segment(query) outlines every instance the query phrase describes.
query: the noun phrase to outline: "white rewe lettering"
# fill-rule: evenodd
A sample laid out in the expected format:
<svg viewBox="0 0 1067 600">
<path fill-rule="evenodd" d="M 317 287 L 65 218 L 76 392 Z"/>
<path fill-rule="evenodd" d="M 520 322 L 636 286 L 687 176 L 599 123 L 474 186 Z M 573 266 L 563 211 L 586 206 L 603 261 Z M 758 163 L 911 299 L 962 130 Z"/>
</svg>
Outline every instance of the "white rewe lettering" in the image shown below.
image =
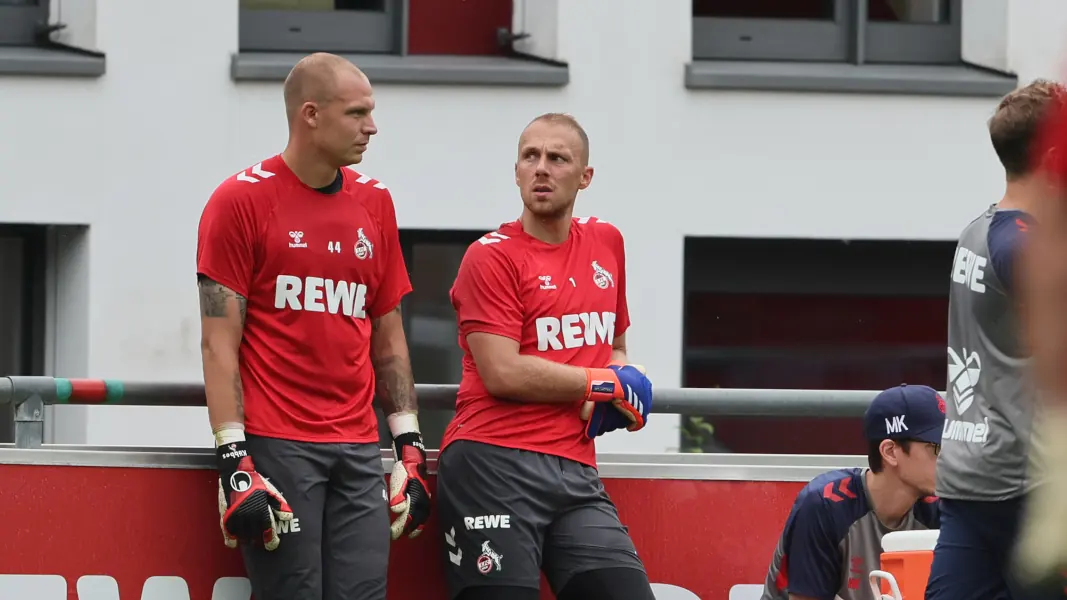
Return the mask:
<svg viewBox="0 0 1067 600">
<path fill-rule="evenodd" d="M 977 293 L 984 293 L 986 288 L 983 282 L 984 274 L 984 268 L 988 262 L 986 258 L 960 245 L 956 251 L 952 276 L 952 282 L 966 286 L 971 290 Z"/>
<path fill-rule="evenodd" d="M 510 528 L 510 515 L 483 515 L 485 516 L 468 517 L 464 517 L 464 524 L 467 530 L 476 530 L 502 528 Z"/>
<path fill-rule="evenodd" d="M 279 535 L 291 533 L 297 533 L 301 532 L 299 518 L 295 517 L 286 521 L 276 521 L 274 528 L 276 533 Z"/>
<path fill-rule="evenodd" d="M 602 343 L 609 344 L 613 343 L 616 314 L 612 312 L 567 314 L 559 318 L 553 317 L 539 317 L 535 322 L 539 351 L 570 349 L 585 345 L 592 346 Z"/>
<path fill-rule="evenodd" d="M 891 421 L 888 417 L 885 420 L 887 434 L 901 433 L 908 430 L 905 420 L 906 415 L 902 415 L 898 416 L 894 416 Z"/>
<path fill-rule="evenodd" d="M 988 418 L 984 418 L 981 422 L 975 423 L 957 420 L 946 420 L 944 426 L 942 439 L 976 444 L 985 444 L 988 440 L 990 430 Z"/>
<path fill-rule="evenodd" d="M 314 277 L 301 278 L 289 275 L 279 275 L 276 280 L 275 307 L 280 310 L 285 309 L 313 312 L 325 312 L 359 318 L 366 318 L 365 308 L 367 288 L 364 284 Z"/>
</svg>

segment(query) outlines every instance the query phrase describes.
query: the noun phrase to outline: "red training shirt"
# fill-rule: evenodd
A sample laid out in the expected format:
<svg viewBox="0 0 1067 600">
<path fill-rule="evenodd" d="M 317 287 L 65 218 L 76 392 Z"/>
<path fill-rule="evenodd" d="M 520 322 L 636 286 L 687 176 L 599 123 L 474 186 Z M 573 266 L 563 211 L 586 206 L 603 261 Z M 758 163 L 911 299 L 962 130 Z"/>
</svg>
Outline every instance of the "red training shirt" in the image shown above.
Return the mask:
<svg viewBox="0 0 1067 600">
<path fill-rule="evenodd" d="M 343 169 L 340 188 L 317 190 L 302 184 L 278 154 L 224 181 L 214 192 L 203 211 L 198 232 L 197 271 L 247 298 L 247 316 L 239 354 L 247 433 L 296 441 L 358 443 L 378 441 L 377 419 L 372 406 L 376 379 L 370 359 L 371 320 L 392 311 L 412 289 L 402 254 L 392 197 L 383 184 L 349 169 Z"/>
<path fill-rule="evenodd" d="M 460 346 L 464 352 L 462 380 L 458 392 L 456 414 L 445 432 L 442 451 L 454 440 L 467 440 L 559 456 L 595 467 L 595 445 L 584 437 L 585 422 L 579 418 L 579 403 L 548 404 L 513 401 L 490 396 L 480 377 L 466 341 L 468 334 L 479 332 L 507 337 L 520 342 L 520 353 L 574 366 L 603 368 L 611 361 L 613 338 L 624 334 L 630 325 L 625 292 L 625 265 L 623 237 L 617 228 L 607 222 L 591 218 L 574 218 L 568 239 L 560 245 L 547 244 L 525 233 L 518 221 L 502 225 L 498 231 L 485 235 L 467 249 L 450 294 L 457 315 Z"/>
</svg>

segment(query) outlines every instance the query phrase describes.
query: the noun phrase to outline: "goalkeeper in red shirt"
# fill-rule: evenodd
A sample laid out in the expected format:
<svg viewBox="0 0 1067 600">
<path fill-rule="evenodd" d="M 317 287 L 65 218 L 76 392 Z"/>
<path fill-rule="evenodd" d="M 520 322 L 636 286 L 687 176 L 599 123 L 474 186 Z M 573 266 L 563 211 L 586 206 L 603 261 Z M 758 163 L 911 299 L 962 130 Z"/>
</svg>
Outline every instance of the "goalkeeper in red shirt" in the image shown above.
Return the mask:
<svg viewBox="0 0 1067 600">
<path fill-rule="evenodd" d="M 440 455 L 437 494 L 449 597 L 462 600 L 538 600 L 542 569 L 558 600 L 654 600 L 642 561 L 596 471 L 594 438 L 612 430 L 642 428 L 652 405 L 652 385 L 639 367 L 627 365 L 626 333 L 629 326 L 623 237 L 615 226 L 596 218 L 572 218 L 576 195 L 591 182 L 588 138 L 581 126 L 569 115 L 546 114 L 531 122 L 520 137 L 515 173 L 524 207 L 521 217 L 476 241 L 466 252 L 451 292 L 464 359 L 456 413 L 445 434 Z"/>
<path fill-rule="evenodd" d="M 290 135 L 286 150 L 227 179 L 216 189 L 204 209 L 199 228 L 197 262 L 201 311 L 203 365 L 209 417 L 217 443 L 220 523 L 226 544 L 241 547 L 256 600 L 385 600 L 390 540 L 420 533 L 431 509 L 408 350 L 400 313 L 400 301 L 411 289 L 401 249 L 392 199 L 384 184 L 347 167 L 360 161 L 376 128 L 373 119 L 374 99 L 369 80 L 353 64 L 332 54 L 314 54 L 300 61 L 283 84 Z M 382 470 L 377 419 L 371 402 L 376 396 L 383 402 L 397 458 L 387 493 Z"/>
</svg>

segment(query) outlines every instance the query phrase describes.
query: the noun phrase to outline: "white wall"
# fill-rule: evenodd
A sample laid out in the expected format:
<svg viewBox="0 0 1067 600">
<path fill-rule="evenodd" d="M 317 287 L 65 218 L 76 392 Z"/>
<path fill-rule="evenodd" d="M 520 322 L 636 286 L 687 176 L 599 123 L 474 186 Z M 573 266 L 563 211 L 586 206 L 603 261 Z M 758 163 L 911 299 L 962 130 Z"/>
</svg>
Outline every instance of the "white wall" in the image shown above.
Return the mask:
<svg viewBox="0 0 1067 600">
<path fill-rule="evenodd" d="M 520 212 L 511 172 L 517 134 L 530 118 L 545 111 L 572 111 L 590 131 L 596 177 L 579 201 L 579 213 L 600 215 L 619 225 L 627 237 L 634 355 L 663 387 L 680 385 L 683 235 L 713 235 L 951 239 L 975 212 L 998 198 L 1002 178 L 983 126 L 995 103 L 992 99 L 693 91 L 684 89 L 681 77 L 690 52 L 690 0 L 660 0 L 656 2 L 558 2 L 556 54 L 571 65 L 571 84 L 560 90 L 380 85 L 376 89 L 380 130 L 362 168 L 391 187 L 402 227 L 492 228 Z M 193 381 L 200 377 L 194 262 L 196 224 L 207 196 L 223 177 L 279 150 L 286 140 L 279 83 L 233 83 L 228 65 L 237 40 L 237 0 L 190 0 L 160 3 L 135 0 L 83 0 L 92 45 L 107 52 L 108 73 L 99 80 L 5 78 L 0 99 L 0 221 L 88 223 L 87 357 L 56 363 L 97 377 Z M 203 409 L 99 408 L 72 412 L 62 429 L 71 440 L 91 443 L 205 445 L 210 441 Z M 1067 4 L 1054 0 L 1007 0 L 1010 4 L 1005 61 L 1025 80 L 1037 75 L 1058 75 Z M 663 451 L 677 445 L 677 418 L 658 414 L 647 430 L 635 436 L 616 435 L 603 446 Z"/>
</svg>

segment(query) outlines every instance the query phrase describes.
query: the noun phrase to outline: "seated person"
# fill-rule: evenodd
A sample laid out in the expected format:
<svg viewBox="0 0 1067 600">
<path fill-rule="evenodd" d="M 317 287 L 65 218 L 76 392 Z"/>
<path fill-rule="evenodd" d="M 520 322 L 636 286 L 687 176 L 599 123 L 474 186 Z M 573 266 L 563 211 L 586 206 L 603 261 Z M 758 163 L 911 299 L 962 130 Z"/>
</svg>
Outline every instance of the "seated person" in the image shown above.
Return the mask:
<svg viewBox="0 0 1067 600">
<path fill-rule="evenodd" d="M 873 399 L 864 416 L 864 429 L 868 444 L 868 468 L 839 469 L 819 475 L 800 491 L 787 520 L 773 557 L 761 600 L 874 600 L 867 578 L 870 572 L 880 568 L 881 538 L 891 531 L 934 529 L 939 527 L 938 503 L 934 495 L 936 458 L 939 453 L 945 418 L 945 404 L 939 393 L 929 387 L 901 385 L 881 392 Z"/>
</svg>

